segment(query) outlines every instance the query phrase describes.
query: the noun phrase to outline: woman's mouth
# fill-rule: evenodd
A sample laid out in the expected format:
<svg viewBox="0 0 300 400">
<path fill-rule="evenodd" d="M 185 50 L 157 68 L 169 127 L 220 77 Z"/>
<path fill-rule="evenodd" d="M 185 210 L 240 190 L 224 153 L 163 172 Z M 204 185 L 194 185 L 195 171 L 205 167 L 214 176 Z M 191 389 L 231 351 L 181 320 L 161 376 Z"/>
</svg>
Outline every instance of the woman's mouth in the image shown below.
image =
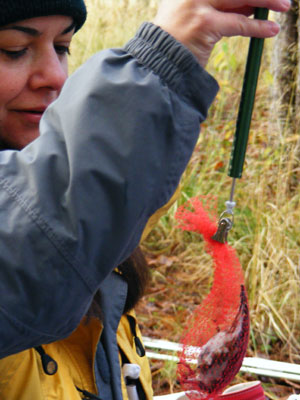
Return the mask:
<svg viewBox="0 0 300 400">
<path fill-rule="evenodd" d="M 13 110 L 18 113 L 19 117 L 20 117 L 28 123 L 35 124 L 39 124 L 40 121 L 43 114 L 45 110 L 45 108 L 41 109 L 33 109 L 17 110 Z"/>
</svg>

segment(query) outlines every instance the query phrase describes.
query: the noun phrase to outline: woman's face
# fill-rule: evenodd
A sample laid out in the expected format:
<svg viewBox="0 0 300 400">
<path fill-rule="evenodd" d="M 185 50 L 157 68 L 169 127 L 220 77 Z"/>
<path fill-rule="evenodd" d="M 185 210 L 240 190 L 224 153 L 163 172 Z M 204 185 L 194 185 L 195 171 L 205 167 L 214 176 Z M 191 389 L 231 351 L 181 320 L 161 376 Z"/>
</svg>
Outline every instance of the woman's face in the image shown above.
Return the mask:
<svg viewBox="0 0 300 400">
<path fill-rule="evenodd" d="M 39 123 L 43 113 L 49 104 L 57 98 L 67 77 L 67 58 L 74 29 L 72 17 L 62 16 L 48 16 L 29 19 L 10 24 L 0 28 L 0 140 L 5 148 L 20 149 L 27 145 L 39 135 Z"/>
</svg>

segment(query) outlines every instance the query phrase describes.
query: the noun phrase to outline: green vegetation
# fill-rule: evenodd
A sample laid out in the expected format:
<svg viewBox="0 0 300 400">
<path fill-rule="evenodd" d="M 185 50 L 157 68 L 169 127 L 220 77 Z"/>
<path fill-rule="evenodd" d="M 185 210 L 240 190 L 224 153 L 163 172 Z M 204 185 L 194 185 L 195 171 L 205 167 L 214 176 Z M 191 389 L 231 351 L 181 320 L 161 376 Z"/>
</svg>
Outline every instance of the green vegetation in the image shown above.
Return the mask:
<svg viewBox="0 0 300 400">
<path fill-rule="evenodd" d="M 235 224 L 229 236 L 229 243 L 234 246 L 244 269 L 251 311 L 251 334 L 248 355 L 268 357 L 278 360 L 300 363 L 300 315 L 299 310 L 300 250 L 300 200 L 299 135 L 287 131 L 280 134 L 277 121 L 271 119 L 273 78 L 271 65 L 272 41 L 268 40 L 265 48 L 243 177 L 237 183 L 235 198 L 237 204 L 235 212 Z M 177 202 L 161 220 L 142 245 L 147 255 L 152 271 L 152 283 L 149 292 L 138 308 L 143 334 L 178 342 L 185 321 L 209 290 L 213 273 L 211 260 L 203 250 L 203 244 L 199 235 L 178 231 L 174 217 L 177 207 L 189 198 L 198 195 L 212 195 L 217 197 L 218 214 L 224 210 L 224 203 L 229 198 L 231 179 L 226 175 L 234 132 L 248 44 L 248 39 L 225 39 L 217 45 L 207 70 L 218 79 L 221 89 L 205 123 L 191 161 L 182 179 L 182 193 Z M 142 0 L 130 1 L 88 0 L 89 18 L 85 28 L 75 36 L 70 63 L 72 71 L 98 49 L 121 46 L 130 38 L 143 20 L 149 20 L 154 15 L 156 1 Z M 267 393 L 271 398 L 277 396 Z"/>
</svg>

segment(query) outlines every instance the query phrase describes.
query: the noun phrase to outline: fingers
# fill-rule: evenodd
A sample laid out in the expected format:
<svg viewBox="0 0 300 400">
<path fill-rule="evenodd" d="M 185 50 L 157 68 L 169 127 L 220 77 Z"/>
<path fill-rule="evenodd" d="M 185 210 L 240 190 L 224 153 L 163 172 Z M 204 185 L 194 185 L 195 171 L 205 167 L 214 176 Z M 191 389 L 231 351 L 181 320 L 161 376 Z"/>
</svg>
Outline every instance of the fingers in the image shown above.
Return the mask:
<svg viewBox="0 0 300 400">
<path fill-rule="evenodd" d="M 249 9 L 253 9 L 258 7 L 263 8 L 267 8 L 273 11 L 280 12 L 285 12 L 290 8 L 291 4 L 290 0 L 212 0 L 211 3 L 213 7 L 221 11 L 227 11 L 238 12 L 238 10 Z"/>
<path fill-rule="evenodd" d="M 250 19 L 243 15 L 235 13 L 228 13 L 218 12 L 219 15 L 215 14 L 216 21 L 218 21 L 219 33 L 223 36 L 231 37 L 232 36 L 243 36 L 247 37 L 268 38 L 277 35 L 280 30 L 280 26 L 276 22 L 270 21 L 263 21 L 254 19 Z"/>
</svg>

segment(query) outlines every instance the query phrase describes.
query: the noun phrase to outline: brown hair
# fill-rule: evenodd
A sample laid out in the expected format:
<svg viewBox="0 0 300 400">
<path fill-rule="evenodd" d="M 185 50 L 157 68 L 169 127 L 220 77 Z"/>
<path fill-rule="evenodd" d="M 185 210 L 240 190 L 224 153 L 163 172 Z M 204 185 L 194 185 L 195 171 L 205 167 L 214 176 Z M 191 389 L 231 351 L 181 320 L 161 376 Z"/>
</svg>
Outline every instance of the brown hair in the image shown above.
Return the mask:
<svg viewBox="0 0 300 400">
<path fill-rule="evenodd" d="M 140 247 L 137 247 L 130 256 L 122 263 L 118 266 L 117 271 L 124 278 L 128 285 L 128 289 L 126 301 L 123 313 L 125 313 L 134 308 L 137 303 L 141 299 L 145 292 L 150 279 L 150 273 L 148 265 L 144 255 Z M 93 317 L 102 318 L 101 307 L 101 292 L 97 291 L 95 296 L 89 309 L 86 315 L 88 318 Z"/>
</svg>

